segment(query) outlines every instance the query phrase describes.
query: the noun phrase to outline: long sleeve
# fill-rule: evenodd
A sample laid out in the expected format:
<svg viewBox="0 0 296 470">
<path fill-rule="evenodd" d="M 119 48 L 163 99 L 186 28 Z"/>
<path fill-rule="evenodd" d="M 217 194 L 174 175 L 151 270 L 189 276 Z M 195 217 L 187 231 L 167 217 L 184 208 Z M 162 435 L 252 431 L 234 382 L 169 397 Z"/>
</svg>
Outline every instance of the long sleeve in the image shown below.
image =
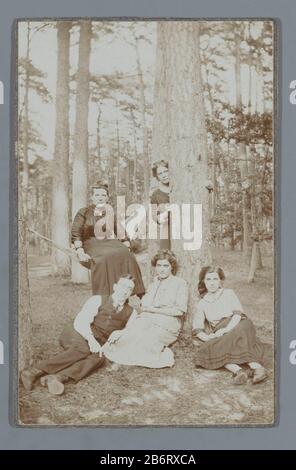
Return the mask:
<svg viewBox="0 0 296 470">
<path fill-rule="evenodd" d="M 204 330 L 205 324 L 205 315 L 203 307 L 203 302 L 201 299 L 198 303 L 196 312 L 195 313 L 193 319 L 193 329 L 196 330 L 200 331 Z"/>
<path fill-rule="evenodd" d="M 90 327 L 96 315 L 101 304 L 101 295 L 96 295 L 89 298 L 85 303 L 80 311 L 77 315 L 74 321 L 74 329 L 80 334 L 88 341 L 93 335 Z"/>
<path fill-rule="evenodd" d="M 156 192 L 154 192 L 151 196 L 150 201 L 151 206 L 152 204 L 152 217 L 155 222 L 159 224 L 158 216 L 159 214 L 158 207 L 157 209 L 158 204 L 158 200 L 156 196 Z"/>
<path fill-rule="evenodd" d="M 151 196 L 150 200 L 151 208 L 151 214 L 154 221 L 158 224 L 167 223 L 167 219 L 166 221 L 162 221 L 162 216 L 167 216 L 168 218 L 168 212 L 165 207 L 168 203 L 169 205 L 169 195 L 160 191 L 156 189 Z"/>
<path fill-rule="evenodd" d="M 146 294 L 142 297 L 141 302 L 142 309 L 152 305 L 153 304 L 153 300 L 156 294 L 157 289 L 159 285 L 159 281 L 156 281 L 154 278 L 154 281 L 148 286 Z"/>
<path fill-rule="evenodd" d="M 71 233 L 71 238 L 73 244 L 76 241 L 83 241 L 83 228 L 85 223 L 86 217 L 86 208 L 81 208 L 77 213 L 74 219 L 72 226 Z"/>
</svg>

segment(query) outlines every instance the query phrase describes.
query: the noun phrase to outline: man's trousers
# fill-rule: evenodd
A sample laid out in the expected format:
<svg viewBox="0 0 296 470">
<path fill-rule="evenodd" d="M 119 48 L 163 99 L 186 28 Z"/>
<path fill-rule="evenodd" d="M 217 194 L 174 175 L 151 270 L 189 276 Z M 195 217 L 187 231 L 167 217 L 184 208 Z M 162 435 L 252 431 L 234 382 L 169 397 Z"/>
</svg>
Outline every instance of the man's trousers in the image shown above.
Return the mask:
<svg viewBox="0 0 296 470">
<path fill-rule="evenodd" d="M 35 365 L 36 367 L 48 374 L 55 374 L 59 372 L 65 377 L 71 379 L 77 382 L 88 376 L 102 366 L 105 360 L 99 353 L 91 353 L 87 342 L 74 328 L 72 323 L 67 325 L 66 325 L 59 339 L 59 344 L 63 347 L 64 351 L 48 359 L 42 361 Z M 107 338 L 102 337 L 97 339 L 101 346 L 104 344 Z"/>
</svg>

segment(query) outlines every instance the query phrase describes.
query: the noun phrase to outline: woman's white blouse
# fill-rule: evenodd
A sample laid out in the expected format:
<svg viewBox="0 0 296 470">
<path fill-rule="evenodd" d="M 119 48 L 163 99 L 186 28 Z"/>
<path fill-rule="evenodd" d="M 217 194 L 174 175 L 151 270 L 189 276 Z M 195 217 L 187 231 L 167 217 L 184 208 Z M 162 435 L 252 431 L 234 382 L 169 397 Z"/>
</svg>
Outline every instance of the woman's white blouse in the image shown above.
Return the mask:
<svg viewBox="0 0 296 470">
<path fill-rule="evenodd" d="M 221 293 L 217 298 L 212 300 L 211 297 L 206 294 L 199 302 L 197 306 L 197 310 L 194 315 L 193 324 L 193 329 L 204 329 L 205 323 L 205 319 L 214 327 L 221 319 L 229 317 L 233 315 L 233 312 L 238 311 L 243 313 L 243 309 L 241 304 L 238 298 L 232 289 L 223 289 Z"/>
</svg>

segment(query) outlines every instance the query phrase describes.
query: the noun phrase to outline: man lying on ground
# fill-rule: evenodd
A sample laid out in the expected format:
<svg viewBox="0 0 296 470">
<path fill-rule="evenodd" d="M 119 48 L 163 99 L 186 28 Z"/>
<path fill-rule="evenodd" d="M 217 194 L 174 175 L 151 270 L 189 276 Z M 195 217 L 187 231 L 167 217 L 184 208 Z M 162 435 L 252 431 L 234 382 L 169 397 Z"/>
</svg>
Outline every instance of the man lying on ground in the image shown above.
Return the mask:
<svg viewBox="0 0 296 470">
<path fill-rule="evenodd" d="M 39 377 L 41 385 L 46 386 L 51 394 L 60 395 L 64 392 L 64 384 L 71 380 L 77 382 L 99 369 L 106 362 L 102 352 L 102 347 L 106 342 L 113 331 L 123 329 L 132 315 L 138 314 L 128 303 L 134 288 L 134 281 L 129 275 L 120 279 L 113 285 L 113 293 L 108 296 L 95 295 L 88 299 L 74 320 L 65 327 L 59 339 L 60 344 L 64 350 L 60 353 L 36 364 L 36 366 L 30 369 L 22 370 L 21 379 L 26 390 L 32 390 Z"/>
</svg>

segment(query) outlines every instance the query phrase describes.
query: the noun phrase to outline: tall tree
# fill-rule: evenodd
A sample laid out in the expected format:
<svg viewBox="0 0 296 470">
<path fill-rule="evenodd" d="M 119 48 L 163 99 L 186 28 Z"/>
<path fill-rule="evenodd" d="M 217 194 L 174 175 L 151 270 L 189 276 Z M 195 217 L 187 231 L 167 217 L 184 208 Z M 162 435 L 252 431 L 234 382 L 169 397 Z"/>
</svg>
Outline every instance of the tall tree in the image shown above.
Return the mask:
<svg viewBox="0 0 296 470">
<path fill-rule="evenodd" d="M 150 165 L 149 151 L 148 144 L 148 135 L 147 120 L 146 116 L 147 114 L 147 110 L 145 92 L 145 85 L 143 75 L 142 67 L 140 57 L 139 42 L 139 38 L 135 35 L 136 51 L 136 59 L 138 75 L 139 79 L 140 99 L 140 103 L 141 121 L 143 137 L 142 146 L 143 162 L 149 169 Z M 150 179 L 149 176 L 149 172 L 145 171 L 144 176 L 144 200 L 147 200 L 149 192 L 149 183 Z"/>
<path fill-rule="evenodd" d="M 191 284 L 189 307 L 189 319 L 191 320 L 193 309 L 197 299 L 197 290 L 198 276 L 200 268 L 211 260 L 210 245 L 209 208 L 209 194 L 206 188 L 208 175 L 207 138 L 205 123 L 205 116 L 199 44 L 200 23 L 187 22 L 159 22 L 157 26 L 157 65 L 155 81 L 156 85 L 156 95 L 162 102 L 156 103 L 153 128 L 159 130 L 153 134 L 152 149 L 152 155 L 157 154 L 157 150 L 165 157 L 169 158 L 170 174 L 173 181 L 171 197 L 171 202 L 178 204 L 181 209 L 183 204 L 202 204 L 202 243 L 200 249 L 184 250 L 184 238 L 172 240 L 172 249 L 176 253 L 180 268 L 180 275 Z"/>
<path fill-rule="evenodd" d="M 57 62 L 56 106 L 55 133 L 55 144 L 53 165 L 52 194 L 52 239 L 54 243 L 67 247 L 69 246 L 69 204 L 68 200 L 69 196 L 69 50 L 71 22 L 67 21 L 57 21 L 57 39 L 58 43 Z M 52 264 L 54 274 L 63 275 L 68 275 L 70 271 L 69 257 L 62 251 L 53 248 L 52 255 Z"/>
<path fill-rule="evenodd" d="M 27 212 L 27 201 L 28 197 L 29 175 L 28 150 L 29 146 L 29 82 L 30 78 L 28 65 L 30 61 L 30 21 L 27 24 L 27 29 L 26 42 L 27 40 L 26 49 L 26 58 L 25 79 L 24 88 L 25 86 L 24 97 L 24 116 L 22 133 L 23 135 L 23 163 L 22 180 L 23 202 L 23 211 L 26 216 Z"/>
<path fill-rule="evenodd" d="M 83 20 L 79 22 L 80 24 L 80 30 L 79 53 L 77 78 L 76 111 L 74 146 L 73 173 L 72 192 L 72 219 L 74 218 L 78 210 L 87 205 L 88 197 L 88 126 L 89 104 L 89 73 L 91 45 L 92 23 L 88 20 Z M 89 278 L 88 274 L 88 270 L 73 260 L 72 267 L 72 282 L 79 283 L 87 283 Z"/>
<path fill-rule="evenodd" d="M 19 223 L 18 228 L 19 262 L 18 272 L 19 286 L 19 301 L 18 306 L 19 310 L 18 317 L 18 367 L 20 371 L 29 366 L 32 360 L 32 323 L 31 316 L 29 283 L 27 259 L 28 246 L 27 237 L 27 220 L 23 209 L 23 200 L 21 192 L 19 192 Z"/>
<path fill-rule="evenodd" d="M 240 183 L 242 192 L 242 217 L 243 251 L 245 257 L 247 258 L 249 254 L 250 240 L 249 214 L 248 205 L 248 177 L 247 154 L 246 142 L 239 142 L 237 151 L 238 165 L 240 171 L 241 179 Z M 235 26 L 235 68 L 236 90 L 236 103 L 237 111 L 241 113 L 243 112 L 241 83 L 241 53 L 242 31 L 241 23 Z"/>
<path fill-rule="evenodd" d="M 45 78 L 46 74 L 33 65 L 31 58 L 32 39 L 35 34 L 47 28 L 49 24 L 45 23 L 36 27 L 32 26 L 31 22 L 26 22 L 26 55 L 19 58 L 18 65 L 18 72 L 19 90 L 23 90 L 23 98 L 18 110 L 18 121 L 19 125 L 18 132 L 19 136 L 18 147 L 19 160 L 22 165 L 22 186 L 23 208 L 24 214 L 27 214 L 29 193 L 29 183 L 30 175 L 29 154 L 33 149 L 36 153 L 36 147 L 45 145 L 41 138 L 38 130 L 34 124 L 30 112 L 30 99 L 32 90 L 45 104 L 51 100 L 50 94 L 42 79 Z"/>
</svg>

